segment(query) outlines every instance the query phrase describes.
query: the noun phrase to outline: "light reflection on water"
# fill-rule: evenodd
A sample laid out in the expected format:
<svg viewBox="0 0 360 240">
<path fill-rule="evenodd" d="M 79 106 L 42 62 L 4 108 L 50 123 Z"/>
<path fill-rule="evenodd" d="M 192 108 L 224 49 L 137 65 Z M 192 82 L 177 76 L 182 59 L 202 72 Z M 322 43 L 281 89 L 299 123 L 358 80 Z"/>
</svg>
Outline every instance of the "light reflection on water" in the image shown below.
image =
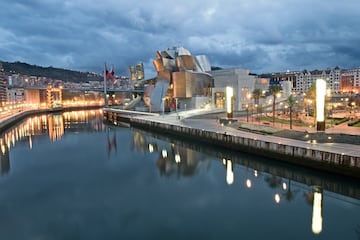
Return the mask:
<svg viewBox="0 0 360 240">
<path fill-rule="evenodd" d="M 145 238 L 183 239 L 189 237 L 206 238 L 247 239 L 360 239 L 360 214 L 359 187 L 356 183 L 313 172 L 245 154 L 226 151 L 151 134 L 135 129 L 107 126 L 103 124 L 101 110 L 89 111 L 67 112 L 61 114 L 30 117 L 1 136 L 0 221 L 0 239 L 94 239 Z"/>
</svg>

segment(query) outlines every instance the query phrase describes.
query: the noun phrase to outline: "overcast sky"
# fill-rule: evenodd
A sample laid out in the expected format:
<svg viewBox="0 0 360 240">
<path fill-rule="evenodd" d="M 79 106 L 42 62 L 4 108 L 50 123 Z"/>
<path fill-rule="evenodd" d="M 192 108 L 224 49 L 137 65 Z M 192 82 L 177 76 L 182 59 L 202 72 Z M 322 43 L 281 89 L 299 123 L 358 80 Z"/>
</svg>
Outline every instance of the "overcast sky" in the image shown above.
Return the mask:
<svg viewBox="0 0 360 240">
<path fill-rule="evenodd" d="M 109 65 L 114 64 L 116 75 L 128 75 L 127 66 L 144 62 L 146 78 L 155 77 L 153 62 L 157 50 L 164 50 L 173 46 L 184 46 L 194 55 L 207 54 L 212 66 L 245 68 L 254 73 L 259 73 L 292 70 L 311 70 L 338 67 L 345 68 L 360 67 L 360 0 L 346 0 L 342 1 L 326 0 L 186 0 L 179 1 L 165 0 L 152 1 L 148 0 L 132 1 L 128 0 L 2 0 L 0 4 L 0 60 L 25 62 L 46 67 L 50 66 L 78 70 L 101 72 L 105 61 Z"/>
</svg>

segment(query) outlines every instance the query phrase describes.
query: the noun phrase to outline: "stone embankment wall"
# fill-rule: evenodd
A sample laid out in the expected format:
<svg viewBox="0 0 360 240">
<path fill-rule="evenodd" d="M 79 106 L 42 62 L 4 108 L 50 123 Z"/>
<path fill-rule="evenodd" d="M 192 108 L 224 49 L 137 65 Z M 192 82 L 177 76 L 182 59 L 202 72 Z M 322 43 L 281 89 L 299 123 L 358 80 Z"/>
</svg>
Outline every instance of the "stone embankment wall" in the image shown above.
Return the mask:
<svg viewBox="0 0 360 240">
<path fill-rule="evenodd" d="M 0 132 L 2 132 L 9 128 L 18 122 L 27 117 L 33 114 L 41 113 L 40 111 L 36 110 L 30 110 L 32 111 L 27 111 L 21 112 L 17 114 L 11 116 L 7 118 L 1 120 L 0 123 Z"/>
<path fill-rule="evenodd" d="M 327 152 L 319 150 L 289 145 L 281 143 L 262 141 L 264 140 L 231 135 L 225 133 L 221 133 L 185 126 L 166 124 L 159 122 L 136 118 L 130 118 L 130 125 L 136 127 L 151 131 L 160 132 L 166 134 L 170 134 L 175 136 L 215 145 L 234 150 L 246 152 L 300 165 L 352 177 L 360 178 L 360 156 L 353 156 L 331 152 Z"/>
<path fill-rule="evenodd" d="M 103 107 L 101 106 L 85 106 L 83 107 L 69 107 L 57 109 L 38 109 L 22 111 L 5 118 L 0 119 L 0 133 L 10 128 L 15 124 L 19 122 L 27 117 L 34 115 L 48 113 L 60 112 L 67 111 L 73 111 L 91 109 L 97 109 Z"/>
</svg>

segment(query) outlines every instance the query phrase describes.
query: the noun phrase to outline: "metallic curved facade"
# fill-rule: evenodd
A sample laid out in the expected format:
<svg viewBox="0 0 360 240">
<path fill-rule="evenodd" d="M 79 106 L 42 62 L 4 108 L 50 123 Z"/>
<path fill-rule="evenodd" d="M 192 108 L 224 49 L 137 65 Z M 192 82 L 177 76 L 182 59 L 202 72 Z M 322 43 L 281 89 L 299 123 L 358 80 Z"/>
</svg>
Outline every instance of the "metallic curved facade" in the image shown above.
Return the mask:
<svg viewBox="0 0 360 240">
<path fill-rule="evenodd" d="M 198 96 L 199 97 L 211 97 L 211 93 L 210 89 L 214 87 L 214 81 L 213 76 L 207 72 L 212 70 L 209 60 L 205 55 L 191 56 L 190 51 L 182 47 L 174 47 L 164 51 L 156 51 L 156 59 L 153 61 L 154 67 L 157 73 L 157 79 L 155 87 L 152 92 L 150 101 L 152 109 L 155 111 L 159 111 L 167 107 L 161 104 L 168 104 L 172 102 L 176 99 L 187 99 Z"/>
</svg>

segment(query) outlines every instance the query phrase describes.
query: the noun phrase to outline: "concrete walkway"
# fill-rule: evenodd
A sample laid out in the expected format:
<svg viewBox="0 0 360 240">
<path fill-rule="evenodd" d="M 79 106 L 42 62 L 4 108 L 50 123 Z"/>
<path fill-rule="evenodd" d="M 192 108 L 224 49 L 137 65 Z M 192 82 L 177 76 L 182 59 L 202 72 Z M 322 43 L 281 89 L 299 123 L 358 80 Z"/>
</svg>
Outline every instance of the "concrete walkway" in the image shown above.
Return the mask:
<svg viewBox="0 0 360 240">
<path fill-rule="evenodd" d="M 199 116 L 209 114 L 214 114 L 223 115 L 224 118 L 226 118 L 226 114 L 223 109 L 198 109 L 196 110 L 182 111 L 177 113 L 173 113 L 162 115 L 161 117 L 166 119 L 167 121 L 171 121 L 175 120 L 180 117 L 180 119 L 185 119 L 190 118 L 195 116 Z M 312 127 L 299 126 L 293 125 L 292 129 L 290 129 L 290 126 L 286 124 L 268 122 L 266 121 L 260 121 L 253 119 L 249 118 L 248 123 L 246 116 L 242 117 L 234 117 L 238 122 L 242 122 L 262 126 L 267 126 L 287 130 L 291 130 L 305 132 L 317 132 L 316 128 Z M 339 134 L 360 135 L 360 128 L 356 127 L 349 127 L 346 122 L 341 124 L 332 126 L 332 127 L 325 129 L 325 133 Z"/>
<path fill-rule="evenodd" d="M 252 124 L 261 125 L 269 125 L 269 126 L 281 129 L 298 131 L 312 133 L 317 132 L 316 128 L 314 127 L 299 126 L 293 125 L 291 130 L 289 125 L 287 124 L 275 123 L 263 121 L 255 120 L 255 118 L 252 122 L 250 119 L 248 123 Z M 325 133 L 330 134 L 340 134 L 359 135 L 360 137 L 360 128 L 358 127 L 351 127 L 347 126 L 348 122 L 344 122 L 344 123 L 338 125 L 334 125 L 329 128 L 325 129 Z M 247 121 L 246 117 L 240 117 L 236 118 L 239 122 L 247 122 Z"/>
<path fill-rule="evenodd" d="M 271 142 L 281 143 L 289 145 L 296 146 L 328 152 L 332 152 L 342 154 L 358 157 L 360 156 L 360 145 L 337 143 L 326 143 L 306 142 L 304 141 L 268 135 L 264 135 L 240 130 L 233 127 L 221 125 L 217 119 L 211 118 L 201 118 L 197 119 L 192 117 L 211 113 L 216 114 L 223 112 L 223 110 L 215 109 L 201 109 L 199 110 L 191 110 L 157 116 L 142 116 L 138 118 L 161 123 L 175 125 L 184 126 L 221 133 L 225 133 L 229 135 L 240 136 L 255 139 L 259 139 Z M 359 131 L 351 130 L 346 124 L 342 124 L 327 130 L 326 133 L 343 133 L 356 134 L 360 135 L 360 128 L 354 128 Z M 306 128 L 295 127 L 293 130 L 300 131 L 311 131 L 310 129 Z M 277 124 L 273 127 L 281 128 L 285 128 L 285 126 L 281 126 L 281 124 Z M 237 118 L 238 121 L 243 121 L 243 118 Z M 260 122 L 257 124 L 264 126 L 264 124 Z M 227 116 L 225 112 L 223 116 Z M 313 131 L 316 132 L 315 128 Z"/>
</svg>

